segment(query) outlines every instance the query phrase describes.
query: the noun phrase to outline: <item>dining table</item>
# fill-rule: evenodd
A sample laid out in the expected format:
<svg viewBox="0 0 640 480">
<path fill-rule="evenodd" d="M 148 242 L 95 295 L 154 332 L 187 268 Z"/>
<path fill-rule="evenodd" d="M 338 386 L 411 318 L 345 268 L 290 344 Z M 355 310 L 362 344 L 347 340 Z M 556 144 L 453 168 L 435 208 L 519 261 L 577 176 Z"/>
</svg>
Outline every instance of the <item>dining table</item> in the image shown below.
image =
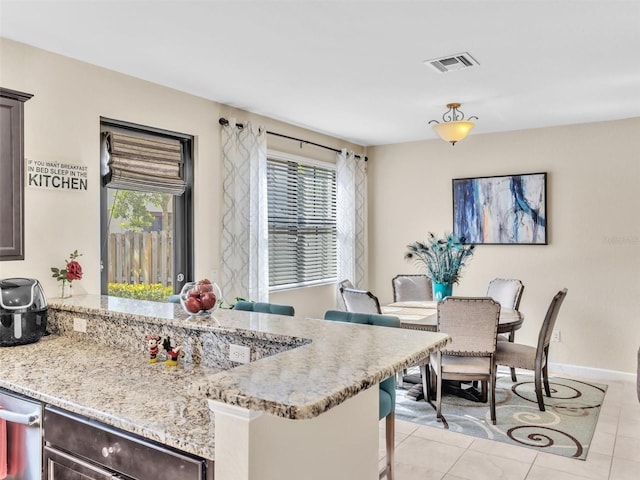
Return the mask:
<svg viewBox="0 0 640 480">
<path fill-rule="evenodd" d="M 396 316 L 400 319 L 402 328 L 418 330 L 433 331 L 437 331 L 437 301 L 403 301 L 391 303 L 381 306 L 381 313 Z M 498 334 L 509 334 L 509 341 L 513 341 L 514 337 L 515 331 L 521 328 L 524 320 L 524 316 L 519 310 L 501 309 L 498 326 Z"/>
</svg>

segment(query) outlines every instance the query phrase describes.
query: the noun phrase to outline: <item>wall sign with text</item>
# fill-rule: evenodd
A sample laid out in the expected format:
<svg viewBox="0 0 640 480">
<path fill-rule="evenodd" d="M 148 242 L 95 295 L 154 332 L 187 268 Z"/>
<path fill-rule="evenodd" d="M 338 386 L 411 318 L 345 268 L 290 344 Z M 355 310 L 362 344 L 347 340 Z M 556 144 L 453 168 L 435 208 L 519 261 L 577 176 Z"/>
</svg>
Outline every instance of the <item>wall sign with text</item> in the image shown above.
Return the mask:
<svg viewBox="0 0 640 480">
<path fill-rule="evenodd" d="M 26 159 L 26 183 L 28 187 L 57 189 L 62 190 L 87 190 L 87 166 L 63 162 Z"/>
</svg>

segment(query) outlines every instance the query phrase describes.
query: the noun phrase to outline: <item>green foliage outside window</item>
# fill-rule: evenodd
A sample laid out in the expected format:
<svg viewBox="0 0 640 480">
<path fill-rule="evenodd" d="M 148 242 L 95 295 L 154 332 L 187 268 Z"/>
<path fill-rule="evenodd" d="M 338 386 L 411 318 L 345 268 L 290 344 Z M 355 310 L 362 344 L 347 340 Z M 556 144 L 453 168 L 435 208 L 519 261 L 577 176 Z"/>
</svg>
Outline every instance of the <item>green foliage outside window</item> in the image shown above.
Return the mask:
<svg viewBox="0 0 640 480">
<path fill-rule="evenodd" d="M 112 215 L 116 218 L 124 219 L 120 224 L 123 229 L 136 232 L 140 232 L 152 226 L 155 218 L 148 210 L 148 205 L 152 205 L 163 209 L 163 222 L 162 229 L 165 230 L 169 227 L 164 223 L 167 222 L 169 204 L 172 199 L 171 194 L 166 194 L 143 192 L 128 190 L 118 190 L 114 196 L 112 208 Z"/>
<path fill-rule="evenodd" d="M 142 300 L 146 300 L 162 302 L 167 302 L 169 298 L 173 293 L 173 287 L 170 286 L 166 287 L 159 283 L 153 284 L 135 284 L 113 283 L 108 283 L 108 295 L 123 298 L 128 298 Z"/>
</svg>

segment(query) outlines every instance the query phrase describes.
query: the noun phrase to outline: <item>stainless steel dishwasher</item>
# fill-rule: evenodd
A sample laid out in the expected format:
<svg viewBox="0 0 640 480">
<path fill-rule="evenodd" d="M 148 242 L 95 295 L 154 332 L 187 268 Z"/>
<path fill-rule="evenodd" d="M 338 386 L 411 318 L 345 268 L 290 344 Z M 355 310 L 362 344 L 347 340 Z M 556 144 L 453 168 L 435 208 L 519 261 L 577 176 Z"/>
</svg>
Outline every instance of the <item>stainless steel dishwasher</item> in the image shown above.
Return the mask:
<svg viewBox="0 0 640 480">
<path fill-rule="evenodd" d="M 44 455 L 45 479 L 50 480 L 107 480 L 152 480 L 169 479 L 192 480 L 213 480 L 213 462 L 175 450 L 93 420 L 82 417 L 52 406 L 46 406 L 44 414 Z"/>
<path fill-rule="evenodd" d="M 0 451 L 6 456 L 7 466 L 7 479 L 40 480 L 42 475 L 42 444 L 41 423 L 42 407 L 40 403 L 12 392 L 0 389 L 0 421 L 4 423 L 5 438 L 0 438 Z"/>
</svg>

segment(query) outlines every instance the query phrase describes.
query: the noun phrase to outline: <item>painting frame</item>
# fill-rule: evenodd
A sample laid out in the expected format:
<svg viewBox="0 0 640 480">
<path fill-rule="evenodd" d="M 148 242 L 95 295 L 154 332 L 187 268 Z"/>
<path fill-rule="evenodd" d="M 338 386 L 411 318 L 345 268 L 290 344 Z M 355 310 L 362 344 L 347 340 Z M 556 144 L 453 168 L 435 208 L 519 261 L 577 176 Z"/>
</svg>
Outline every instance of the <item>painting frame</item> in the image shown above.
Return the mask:
<svg viewBox="0 0 640 480">
<path fill-rule="evenodd" d="M 478 177 L 458 178 L 452 179 L 453 214 L 453 233 L 466 243 L 478 245 L 548 245 L 547 190 L 547 172 Z"/>
</svg>

